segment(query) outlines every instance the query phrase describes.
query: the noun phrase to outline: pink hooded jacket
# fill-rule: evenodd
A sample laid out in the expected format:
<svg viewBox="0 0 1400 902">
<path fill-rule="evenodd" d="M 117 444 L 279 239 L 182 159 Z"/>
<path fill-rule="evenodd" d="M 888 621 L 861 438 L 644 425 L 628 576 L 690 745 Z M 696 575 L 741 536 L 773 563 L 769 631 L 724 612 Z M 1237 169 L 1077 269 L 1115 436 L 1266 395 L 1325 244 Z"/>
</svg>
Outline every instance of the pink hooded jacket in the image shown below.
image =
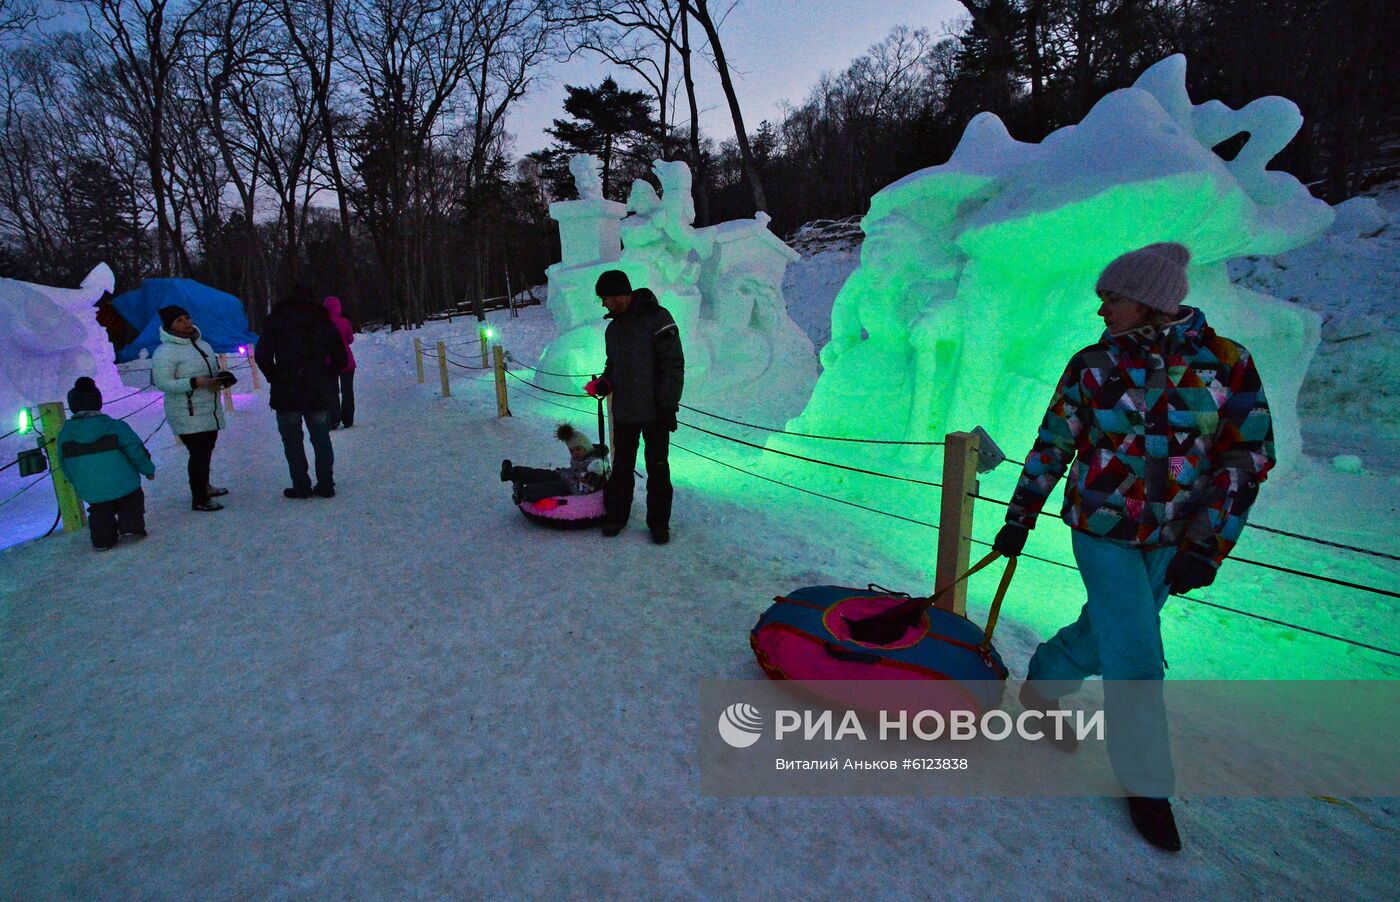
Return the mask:
<svg viewBox="0 0 1400 902">
<path fill-rule="evenodd" d="M 346 348 L 347 358 L 347 364 L 342 372 L 350 372 L 356 370 L 356 362 L 353 352 L 350 347 L 354 340 L 354 331 L 350 322 L 342 313 L 342 306 L 340 301 L 336 296 L 325 297 L 324 305 Z"/>
</svg>

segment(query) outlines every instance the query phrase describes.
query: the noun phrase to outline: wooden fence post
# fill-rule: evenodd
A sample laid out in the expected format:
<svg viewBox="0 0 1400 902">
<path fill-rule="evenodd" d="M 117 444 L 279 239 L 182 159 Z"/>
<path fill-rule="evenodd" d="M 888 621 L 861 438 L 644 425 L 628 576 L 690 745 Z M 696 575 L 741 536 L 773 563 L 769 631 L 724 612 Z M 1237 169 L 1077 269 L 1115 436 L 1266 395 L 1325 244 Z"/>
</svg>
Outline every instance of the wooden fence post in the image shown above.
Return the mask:
<svg viewBox="0 0 1400 902">
<path fill-rule="evenodd" d="M 81 500 L 57 463 L 57 445 L 59 434 L 67 420 L 62 402 L 52 402 L 39 405 L 43 447 L 47 455 L 54 488 L 65 533 L 82 529 L 86 522 L 86 516 Z"/>
<path fill-rule="evenodd" d="M 448 362 L 446 351 L 445 342 L 441 340 L 437 342 L 437 351 L 439 362 L 439 371 L 442 394 L 445 397 L 451 397 L 451 389 L 448 368 Z"/>
<path fill-rule="evenodd" d="M 254 392 L 260 391 L 260 380 L 259 371 L 253 351 L 250 348 L 247 358 L 249 365 L 252 387 Z"/>
<path fill-rule="evenodd" d="M 425 383 L 422 343 L 421 337 L 415 337 L 414 341 L 417 376 L 417 380 L 420 385 Z"/>
<path fill-rule="evenodd" d="M 951 584 L 968 569 L 970 559 L 970 537 L 973 525 L 974 499 L 970 496 L 977 491 L 978 437 L 970 432 L 954 432 L 945 436 L 945 444 L 935 581 L 935 592 Z M 965 616 L 967 584 L 963 581 L 940 599 L 939 607 Z"/>
<path fill-rule="evenodd" d="M 504 354 L 502 347 L 498 344 L 493 347 L 495 376 L 498 411 L 498 417 L 507 417 L 511 416 L 508 406 Z"/>
</svg>

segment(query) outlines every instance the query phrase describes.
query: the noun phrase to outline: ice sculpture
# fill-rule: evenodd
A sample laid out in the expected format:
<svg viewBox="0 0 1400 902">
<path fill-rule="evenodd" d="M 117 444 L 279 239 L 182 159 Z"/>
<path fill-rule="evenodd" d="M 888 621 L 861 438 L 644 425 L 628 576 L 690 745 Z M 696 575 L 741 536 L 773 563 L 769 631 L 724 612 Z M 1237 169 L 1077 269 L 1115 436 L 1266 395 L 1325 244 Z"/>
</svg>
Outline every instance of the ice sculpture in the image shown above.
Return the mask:
<svg viewBox="0 0 1400 902">
<path fill-rule="evenodd" d="M 125 394 L 113 363 L 113 350 L 105 330 L 97 324 L 95 304 L 116 285 L 113 272 L 104 262 L 93 268 L 78 288 L 61 288 L 0 278 L 0 411 L 8 422 L 17 407 L 63 400 L 77 377 L 85 375 L 93 377 L 107 398 Z"/>
<path fill-rule="evenodd" d="M 1192 250 L 1190 305 L 1201 307 L 1214 327 L 1253 351 L 1273 407 L 1281 470 L 1299 456 L 1301 443 L 1296 413 L 1297 394 L 1319 335 L 1316 315 L 1230 283 L 1225 262 L 1244 254 L 1276 254 L 1305 243 L 1326 230 L 1334 213 L 1290 175 L 1263 168 L 1302 126 L 1297 106 L 1282 97 L 1264 97 L 1235 112 L 1217 101 L 1193 106 L 1185 90 L 1185 57 L 1175 54 L 1146 70 L 1132 87 L 1106 95 L 1078 125 L 1059 129 L 1037 145 L 1014 141 L 996 116 L 985 112 L 972 119 L 949 162 L 913 173 L 877 192 L 861 225 L 866 235 L 859 267 L 845 283 L 832 308 L 832 339 L 820 354 L 824 369 L 805 411 L 789 425 L 790 430 L 871 438 L 870 410 L 880 411 L 880 438 L 926 441 L 980 424 L 1014 457 L 1029 447 L 1060 370 L 1073 352 L 1097 339 L 1102 330 L 1093 287 L 1102 266 L 1123 252 L 1157 241 L 1180 241 Z M 1239 133 L 1248 133 L 1244 148 L 1228 162 L 1211 148 Z"/>
<path fill-rule="evenodd" d="M 535 383 L 557 390 L 577 390 L 584 379 L 548 375 L 598 372 L 603 362 L 604 311 L 593 291 L 600 272 L 614 268 L 625 270 L 634 286 L 650 288 L 678 322 L 686 354 L 686 400 L 699 401 L 744 386 L 746 402 L 782 404 L 780 399 L 805 398 L 818 370 L 811 342 L 788 316 L 781 289 L 785 267 L 799 256 L 767 229 L 767 215 L 695 229 L 690 170 L 684 162 L 656 160 L 652 166 L 662 193 L 643 180 L 634 181 L 626 207 L 597 197 L 551 204 L 550 214 L 560 225 L 562 260 L 547 270 L 549 285 L 548 305 L 560 333 L 543 352 Z M 592 189 L 589 174 L 595 171 L 589 157 L 575 156 L 570 167 L 582 198 Z M 797 412 L 789 406 L 782 416 Z"/>
</svg>

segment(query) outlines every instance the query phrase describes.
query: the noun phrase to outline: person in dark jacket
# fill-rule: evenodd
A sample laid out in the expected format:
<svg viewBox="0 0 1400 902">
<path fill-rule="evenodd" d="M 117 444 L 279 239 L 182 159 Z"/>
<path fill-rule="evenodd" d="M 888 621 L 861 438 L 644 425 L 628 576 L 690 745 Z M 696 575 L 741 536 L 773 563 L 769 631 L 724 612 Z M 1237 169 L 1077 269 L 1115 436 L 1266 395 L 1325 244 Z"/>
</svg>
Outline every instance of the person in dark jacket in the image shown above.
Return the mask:
<svg viewBox="0 0 1400 902">
<path fill-rule="evenodd" d="M 346 346 L 337 332 L 325 307 L 314 302 L 308 289 L 298 286 L 269 314 L 256 347 L 256 362 L 270 383 L 270 407 L 275 411 L 293 486 L 283 491 L 287 498 L 335 497 L 334 458 L 329 431 L 329 413 L 337 388 L 337 378 L 347 365 Z M 302 421 L 306 424 L 315 456 L 316 485 L 311 484 L 303 442 Z"/>
<path fill-rule="evenodd" d="M 82 500 L 87 503 L 91 542 L 96 550 L 105 551 L 115 546 L 121 536 L 144 538 L 147 534 L 144 519 L 144 496 L 139 477 L 154 478 L 155 468 L 147 449 L 128 424 L 101 413 L 102 395 L 91 377 L 79 377 L 66 399 L 74 417 L 65 423 L 56 440 L 56 463 Z"/>
<path fill-rule="evenodd" d="M 602 530 L 603 536 L 617 536 L 626 526 L 633 500 L 635 464 L 639 441 L 644 441 L 647 476 L 647 523 L 653 543 L 667 544 L 673 493 L 669 469 L 669 434 L 677 429 L 677 414 L 683 390 L 684 356 L 676 322 L 648 288 L 634 291 L 625 272 L 609 269 L 598 278 L 595 289 L 608 313 L 605 337 L 607 359 L 603 374 L 586 385 L 586 391 L 596 398 L 611 394 L 614 429 L 613 470 L 605 489 L 606 520 Z"/>
<path fill-rule="evenodd" d="M 1103 676 L 1110 762 L 1128 797 L 1129 815 L 1140 834 L 1151 843 L 1174 852 L 1182 847 L 1169 799 L 1175 784 L 1162 693 L 1164 658 L 1159 615 L 1167 597 L 1210 585 L 1242 532 L 1249 509 L 1275 459 L 1271 415 L 1258 372 L 1247 349 L 1213 331 L 1200 310 L 1180 304 L 1188 292 L 1189 249 L 1177 243 L 1156 243 L 1120 256 L 1107 266 L 1096 283 L 1105 330 L 1098 342 L 1074 354 L 1057 386 L 993 547 L 1008 558 L 1019 555 L 1057 481 L 1068 471 L 1061 517 L 1072 530 L 1073 550 L 1088 598 L 1077 620 L 1037 647 L 1019 697 L 1027 710 L 1060 709 L 1059 698 L 1077 690 L 1088 675 Z M 1055 744 L 1073 752 L 1073 736 Z"/>
</svg>

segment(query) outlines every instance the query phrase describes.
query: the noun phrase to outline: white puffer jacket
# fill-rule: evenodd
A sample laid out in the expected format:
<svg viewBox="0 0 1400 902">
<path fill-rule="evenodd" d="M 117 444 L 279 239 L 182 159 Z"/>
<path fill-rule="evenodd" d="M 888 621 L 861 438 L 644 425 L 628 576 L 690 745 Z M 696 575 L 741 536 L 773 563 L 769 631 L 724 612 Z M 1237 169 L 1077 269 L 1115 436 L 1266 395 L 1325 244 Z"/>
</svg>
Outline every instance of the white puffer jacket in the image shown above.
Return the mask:
<svg viewBox="0 0 1400 902">
<path fill-rule="evenodd" d="M 161 345 L 153 356 L 152 380 L 155 387 L 165 393 L 164 405 L 165 415 L 173 431 L 177 435 L 219 430 L 225 427 L 225 418 L 218 392 L 203 388 L 195 388 L 192 379 L 200 377 L 212 377 L 219 369 L 216 356 L 211 347 L 197 335 L 194 339 L 181 338 L 162 329 L 160 333 Z"/>
</svg>

